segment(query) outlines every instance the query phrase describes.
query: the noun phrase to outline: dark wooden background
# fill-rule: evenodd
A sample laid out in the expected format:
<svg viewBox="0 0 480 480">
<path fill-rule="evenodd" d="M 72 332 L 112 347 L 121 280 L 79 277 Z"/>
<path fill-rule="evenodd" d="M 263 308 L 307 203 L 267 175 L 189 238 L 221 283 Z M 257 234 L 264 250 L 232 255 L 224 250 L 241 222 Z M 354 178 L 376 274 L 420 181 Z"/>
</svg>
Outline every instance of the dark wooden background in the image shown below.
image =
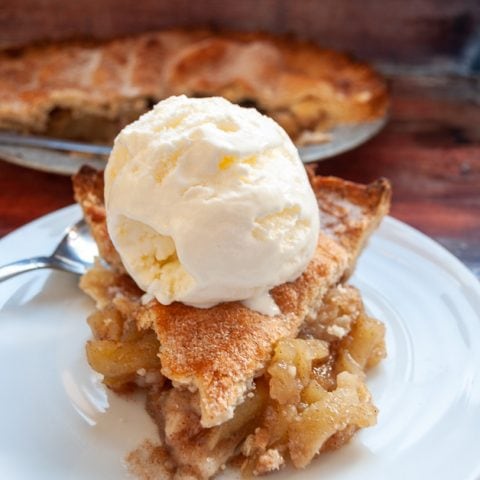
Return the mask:
<svg viewBox="0 0 480 480">
<path fill-rule="evenodd" d="M 390 123 L 375 139 L 355 150 L 318 164 L 318 173 L 335 175 L 361 182 L 368 182 L 383 175 L 392 181 L 394 190 L 392 214 L 438 240 L 462 260 L 480 277 L 480 76 L 480 0 L 413 0 L 409 1 L 347 0 L 223 0 L 172 1 L 150 0 L 85 0 L 76 2 L 60 0 L 3 0 L 0 4 L 0 46 L 19 45 L 33 40 L 60 39 L 82 36 L 105 37 L 176 25 L 209 25 L 248 30 L 267 30 L 281 33 L 292 32 L 327 46 L 349 51 L 373 63 L 390 78 L 393 102 Z M 0 235 L 4 235 L 28 221 L 73 202 L 69 178 L 29 170 L 0 161 Z"/>
<path fill-rule="evenodd" d="M 240 30 L 265 30 L 277 33 L 293 33 L 298 36 L 314 40 L 328 47 L 348 51 L 366 59 L 398 65 L 433 66 L 462 71 L 478 67 L 480 38 L 480 0 L 77 0 L 1 0 L 0 5 L 0 46 L 18 45 L 37 40 L 82 37 L 108 38 L 118 35 L 174 26 L 196 26 L 201 25 Z"/>
</svg>

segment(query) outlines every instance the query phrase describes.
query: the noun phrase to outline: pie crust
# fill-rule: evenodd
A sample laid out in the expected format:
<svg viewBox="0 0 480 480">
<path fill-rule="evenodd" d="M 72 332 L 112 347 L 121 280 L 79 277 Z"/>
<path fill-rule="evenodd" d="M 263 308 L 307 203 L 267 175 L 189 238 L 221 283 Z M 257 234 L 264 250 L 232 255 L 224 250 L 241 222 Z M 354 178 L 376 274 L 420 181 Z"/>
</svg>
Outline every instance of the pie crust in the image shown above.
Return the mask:
<svg viewBox="0 0 480 480">
<path fill-rule="evenodd" d="M 101 42 L 77 41 L 36 45 L 0 52 L 0 128 L 82 140 L 110 143 L 123 126 L 131 122 L 161 99 L 182 93 L 192 96 L 221 96 L 245 106 L 253 105 L 279 122 L 298 145 L 328 141 L 328 130 L 339 124 L 369 121 L 384 116 L 388 105 L 388 96 L 385 81 L 367 65 L 335 51 L 323 49 L 308 42 L 261 33 L 220 33 L 205 29 L 182 30 L 176 29 L 148 33 Z"/>
</svg>

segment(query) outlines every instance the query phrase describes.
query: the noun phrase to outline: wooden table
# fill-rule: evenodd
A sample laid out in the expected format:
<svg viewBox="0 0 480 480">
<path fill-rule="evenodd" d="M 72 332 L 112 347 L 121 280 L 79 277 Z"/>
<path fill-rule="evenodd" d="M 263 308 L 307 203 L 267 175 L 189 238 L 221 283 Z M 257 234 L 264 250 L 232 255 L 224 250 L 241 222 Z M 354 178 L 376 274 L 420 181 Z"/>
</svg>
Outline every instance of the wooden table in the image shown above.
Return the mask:
<svg viewBox="0 0 480 480">
<path fill-rule="evenodd" d="M 463 261 L 480 277 L 480 78 L 410 77 L 402 76 L 392 80 L 393 103 L 390 123 L 376 138 L 356 150 L 318 164 L 318 173 L 338 176 L 360 182 L 368 182 L 380 176 L 388 177 L 393 184 L 394 194 L 391 214 L 433 237 Z M 0 235 L 4 235 L 35 218 L 73 202 L 69 178 L 33 171 L 0 161 Z"/>
</svg>

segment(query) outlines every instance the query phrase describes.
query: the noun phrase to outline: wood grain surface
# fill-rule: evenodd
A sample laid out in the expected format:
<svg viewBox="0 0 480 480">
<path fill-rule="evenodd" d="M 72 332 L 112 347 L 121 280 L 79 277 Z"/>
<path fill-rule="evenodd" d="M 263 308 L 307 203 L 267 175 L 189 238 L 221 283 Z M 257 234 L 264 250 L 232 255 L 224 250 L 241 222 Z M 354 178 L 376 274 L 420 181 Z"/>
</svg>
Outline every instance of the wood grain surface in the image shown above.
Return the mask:
<svg viewBox="0 0 480 480">
<path fill-rule="evenodd" d="M 384 175 L 392 181 L 394 191 L 392 215 L 438 240 L 463 261 L 480 277 L 480 79 L 455 77 L 397 77 L 391 80 L 393 99 L 391 120 L 385 129 L 374 139 L 357 149 L 318 164 L 317 172 L 324 175 L 334 175 L 364 183 Z M 0 235 L 4 235 L 29 221 L 73 202 L 69 178 L 39 172 L 0 162 Z"/>
<path fill-rule="evenodd" d="M 74 37 L 105 38 L 174 26 L 196 26 L 200 25 L 237 30 L 260 30 L 283 34 L 288 33 L 313 40 L 326 47 L 348 51 L 365 59 L 424 66 L 434 64 L 450 69 L 468 69 L 477 61 L 479 44 L 480 6 L 478 0 L 412 0 L 408 1 L 350 0 L 103 0 L 67 1 L 63 0 L 1 0 L 0 5 L 0 46 L 19 45 L 40 40 L 60 40 Z"/>
</svg>

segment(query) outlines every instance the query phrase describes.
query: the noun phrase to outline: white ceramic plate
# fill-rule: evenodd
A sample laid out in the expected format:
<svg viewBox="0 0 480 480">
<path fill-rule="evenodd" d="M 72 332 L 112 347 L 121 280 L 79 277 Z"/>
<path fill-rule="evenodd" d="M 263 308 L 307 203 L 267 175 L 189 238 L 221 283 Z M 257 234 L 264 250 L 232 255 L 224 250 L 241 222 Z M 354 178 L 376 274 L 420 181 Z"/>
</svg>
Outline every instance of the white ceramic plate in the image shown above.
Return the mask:
<svg viewBox="0 0 480 480">
<path fill-rule="evenodd" d="M 380 411 L 378 425 L 362 432 L 346 447 L 334 453 L 323 455 L 304 471 L 286 471 L 269 476 L 272 480 L 355 479 L 384 480 L 477 480 L 480 475 L 480 284 L 463 265 L 435 242 L 400 222 L 387 218 L 362 256 L 352 282 L 361 289 L 369 311 L 387 324 L 388 357 L 379 368 L 370 374 L 368 382 Z M 128 478 L 121 458 L 145 438 L 155 438 L 155 427 L 144 412 L 141 398 L 121 398 L 105 390 L 98 377 L 89 368 L 84 357 L 84 343 L 90 334 L 84 319 L 93 305 L 77 288 L 77 279 L 69 274 L 40 271 L 13 279 L 0 285 L 0 478 L 12 480 L 113 480 Z M 67 226 L 81 217 L 78 207 L 68 207 L 26 226 L 0 241 L 0 263 L 51 251 Z"/>
</svg>

